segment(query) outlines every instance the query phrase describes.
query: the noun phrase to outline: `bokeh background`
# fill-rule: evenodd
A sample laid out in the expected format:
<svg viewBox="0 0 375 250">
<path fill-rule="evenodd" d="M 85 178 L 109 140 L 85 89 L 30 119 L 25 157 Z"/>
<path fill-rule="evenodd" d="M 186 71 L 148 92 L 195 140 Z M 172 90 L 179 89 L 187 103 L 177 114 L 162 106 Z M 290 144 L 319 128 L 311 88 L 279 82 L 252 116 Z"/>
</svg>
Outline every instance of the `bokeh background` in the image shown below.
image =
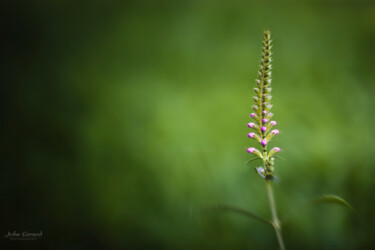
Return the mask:
<svg viewBox="0 0 375 250">
<path fill-rule="evenodd" d="M 270 29 L 274 43 L 273 80 L 273 109 L 280 133 L 271 145 L 281 147 L 283 160 L 276 160 L 279 181 L 275 185 L 275 195 L 280 217 L 286 219 L 283 232 L 287 249 L 375 249 L 375 157 L 374 129 L 375 61 L 375 4 L 370 1 L 142 1 L 3 1 L 1 9 L 1 100 L 2 156 L 0 184 L 2 198 L 0 213 L 2 235 L 15 231 L 43 232 L 42 239 L 27 242 L 10 241 L 1 236 L 1 249 L 277 249 L 277 242 L 272 228 L 242 216 L 203 208 L 220 204 L 227 204 L 246 209 L 266 218 L 271 217 L 263 180 L 253 172 L 257 162 L 245 163 L 250 158 L 245 149 L 256 144 L 247 138 L 251 99 L 260 59 L 263 30 Z M 318 195 L 326 193 L 337 194 L 345 199 L 355 208 L 354 212 L 338 205 L 299 206 Z"/>
</svg>

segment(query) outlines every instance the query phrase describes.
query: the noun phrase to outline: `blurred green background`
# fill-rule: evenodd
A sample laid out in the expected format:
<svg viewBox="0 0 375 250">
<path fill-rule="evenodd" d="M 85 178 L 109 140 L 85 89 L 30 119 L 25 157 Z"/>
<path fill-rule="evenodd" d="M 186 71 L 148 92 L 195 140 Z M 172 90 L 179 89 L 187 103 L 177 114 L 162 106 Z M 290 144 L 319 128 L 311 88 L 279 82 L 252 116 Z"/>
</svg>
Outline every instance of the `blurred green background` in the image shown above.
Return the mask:
<svg viewBox="0 0 375 250">
<path fill-rule="evenodd" d="M 3 160 L 0 184 L 2 199 L 0 212 L 2 233 L 17 231 L 43 232 L 43 238 L 30 242 L 11 241 L 1 238 L 3 249 L 19 248 L 58 249 L 277 249 L 277 242 L 272 228 L 242 216 L 200 209 L 211 205 L 226 204 L 244 208 L 266 218 L 270 216 L 264 181 L 254 173 L 255 162 L 245 165 L 250 158 L 245 149 L 256 144 L 247 138 L 254 85 L 260 60 L 263 29 L 271 29 L 273 41 L 273 109 L 280 133 L 271 145 L 281 147 L 283 160 L 275 161 L 279 180 L 275 185 L 275 195 L 280 217 L 290 217 L 282 226 L 287 249 L 375 249 L 375 181 L 374 104 L 375 84 L 375 4 L 366 1 L 140 1 L 4 1 L 1 10 L 1 63 L 2 67 L 1 102 Z M 323 193 L 334 193 L 344 198 L 355 208 L 354 212 L 336 205 L 323 205 L 299 209 L 301 204 Z"/>
</svg>

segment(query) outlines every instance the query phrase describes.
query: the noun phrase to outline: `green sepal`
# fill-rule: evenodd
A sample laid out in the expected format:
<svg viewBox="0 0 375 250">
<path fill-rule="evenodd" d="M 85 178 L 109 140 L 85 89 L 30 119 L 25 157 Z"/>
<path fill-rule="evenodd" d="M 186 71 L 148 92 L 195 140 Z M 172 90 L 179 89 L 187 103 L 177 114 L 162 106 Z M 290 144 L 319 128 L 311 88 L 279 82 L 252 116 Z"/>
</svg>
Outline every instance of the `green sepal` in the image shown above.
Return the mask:
<svg viewBox="0 0 375 250">
<path fill-rule="evenodd" d="M 252 118 L 256 120 L 255 121 L 259 124 L 260 123 L 260 119 L 257 113 L 256 115 L 255 113 L 255 117 Z"/>
<path fill-rule="evenodd" d="M 269 112 L 265 115 L 265 118 L 269 120 L 270 119 L 273 117 L 273 113 Z"/>
<path fill-rule="evenodd" d="M 268 133 L 266 137 L 267 142 L 268 142 L 276 135 L 272 133 Z M 267 130 L 268 132 L 268 127 Z"/>
<path fill-rule="evenodd" d="M 279 152 L 279 150 L 278 152 L 276 148 L 272 148 L 269 152 L 268 157 L 273 160 L 273 157 L 272 157 L 274 154 Z"/>
<path fill-rule="evenodd" d="M 255 103 L 259 106 L 260 106 L 261 101 L 259 97 L 254 96 L 253 99 Z"/>
<path fill-rule="evenodd" d="M 254 111 L 258 114 L 259 117 L 260 115 L 260 110 L 258 106 L 254 105 L 252 107 Z"/>
<path fill-rule="evenodd" d="M 254 92 L 258 95 L 259 99 L 261 96 L 261 92 L 259 88 L 254 88 Z"/>
<path fill-rule="evenodd" d="M 251 138 L 254 139 L 259 143 L 261 142 L 261 137 L 257 134 L 254 133 L 254 137 Z"/>
</svg>

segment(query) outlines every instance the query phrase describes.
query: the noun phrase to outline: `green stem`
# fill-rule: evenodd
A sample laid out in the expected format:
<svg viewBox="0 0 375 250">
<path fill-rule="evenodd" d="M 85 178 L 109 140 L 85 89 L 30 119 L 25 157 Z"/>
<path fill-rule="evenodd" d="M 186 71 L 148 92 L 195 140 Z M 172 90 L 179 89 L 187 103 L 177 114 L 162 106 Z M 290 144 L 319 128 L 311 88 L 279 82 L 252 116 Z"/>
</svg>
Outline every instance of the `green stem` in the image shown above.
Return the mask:
<svg viewBox="0 0 375 250">
<path fill-rule="evenodd" d="M 266 179 L 267 194 L 269 199 L 271 212 L 272 216 L 272 224 L 274 228 L 276 234 L 280 249 L 283 250 L 285 250 L 285 247 L 281 233 L 281 224 L 278 218 L 276 208 L 273 192 L 271 184 L 271 181 L 267 180 Z"/>
</svg>

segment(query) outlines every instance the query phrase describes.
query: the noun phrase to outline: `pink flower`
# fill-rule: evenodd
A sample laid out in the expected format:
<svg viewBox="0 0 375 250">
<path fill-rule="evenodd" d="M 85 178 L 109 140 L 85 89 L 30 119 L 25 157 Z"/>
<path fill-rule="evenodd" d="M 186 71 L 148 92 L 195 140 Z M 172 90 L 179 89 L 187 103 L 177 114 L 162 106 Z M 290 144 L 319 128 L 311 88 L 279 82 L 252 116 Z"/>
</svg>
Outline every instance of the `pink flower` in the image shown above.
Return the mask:
<svg viewBox="0 0 375 250">
<path fill-rule="evenodd" d="M 255 117 L 255 113 L 251 113 L 250 116 L 252 118 L 254 118 Z"/>
<path fill-rule="evenodd" d="M 271 133 L 275 135 L 279 134 L 279 130 L 275 129 L 276 130 L 272 130 Z"/>
<path fill-rule="evenodd" d="M 263 114 L 267 114 L 267 111 L 265 110 L 262 111 Z"/>
<path fill-rule="evenodd" d="M 268 155 L 270 157 L 272 157 L 275 153 L 280 152 L 280 148 L 279 147 L 275 147 L 271 149 Z"/>
<path fill-rule="evenodd" d="M 261 129 L 264 133 L 267 129 L 266 127 L 261 127 Z"/>
<path fill-rule="evenodd" d="M 265 139 L 261 141 L 261 143 L 263 146 L 267 145 L 267 139 L 266 141 Z"/>
<path fill-rule="evenodd" d="M 265 118 L 263 119 L 262 120 L 263 123 L 267 123 L 268 119 Z"/>
<path fill-rule="evenodd" d="M 252 128 L 256 125 L 254 123 L 250 122 L 249 124 L 248 122 L 248 127 L 251 128 Z"/>
<path fill-rule="evenodd" d="M 270 125 L 275 126 L 277 124 L 276 121 L 272 121 L 271 120 Z"/>
<path fill-rule="evenodd" d="M 255 135 L 255 133 L 249 133 L 248 136 L 249 138 L 253 138 Z"/>
<path fill-rule="evenodd" d="M 253 153 L 257 150 L 256 149 L 252 147 L 253 148 L 248 148 L 247 151 L 249 153 Z"/>
</svg>

